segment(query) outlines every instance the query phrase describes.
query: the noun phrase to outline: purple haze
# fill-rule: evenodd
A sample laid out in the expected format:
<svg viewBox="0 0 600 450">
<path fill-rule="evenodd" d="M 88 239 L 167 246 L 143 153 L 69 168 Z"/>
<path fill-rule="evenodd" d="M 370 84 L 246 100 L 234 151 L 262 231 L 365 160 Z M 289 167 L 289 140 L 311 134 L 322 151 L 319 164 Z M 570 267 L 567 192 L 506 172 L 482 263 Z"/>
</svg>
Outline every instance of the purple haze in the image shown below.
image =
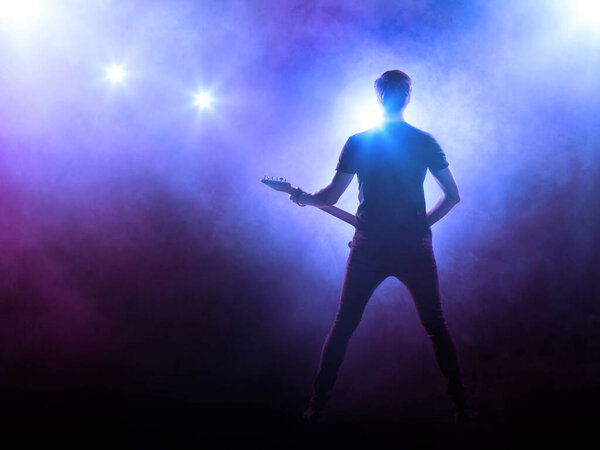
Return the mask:
<svg viewBox="0 0 600 450">
<path fill-rule="evenodd" d="M 156 423 L 193 434 L 197 423 L 256 424 L 255 430 L 290 430 L 307 400 L 322 344 L 335 314 L 352 228 L 313 208 L 300 208 L 259 182 L 263 175 L 283 176 L 311 192 L 328 184 L 346 137 L 361 130 L 360 109 L 373 100 L 372 81 L 385 70 L 399 67 L 413 78 L 413 95 L 406 120 L 434 135 L 445 149 L 463 200 L 433 231 L 445 310 L 476 405 L 500 444 L 522 434 L 541 413 L 544 427 L 568 422 L 571 431 L 585 426 L 600 397 L 598 258 L 600 251 L 599 182 L 600 36 L 574 27 L 560 2 L 446 2 L 329 0 L 257 1 L 56 1 L 35 24 L 0 29 L 0 268 L 2 416 L 20 430 L 32 422 L 58 430 L 74 418 L 89 428 L 99 423 L 116 432 L 132 428 L 146 432 Z M 366 435 L 388 423 L 385 436 L 395 436 L 395 424 L 431 423 L 441 437 L 451 408 L 429 343 L 405 288 L 390 278 L 375 292 L 351 344 L 337 384 L 330 419 L 338 425 L 356 424 Z M 123 63 L 128 73 L 122 85 L 111 85 L 103 76 L 110 63 Z M 213 110 L 196 111 L 192 96 L 200 89 L 211 90 L 215 99 Z M 337 205 L 354 213 L 357 204 L 355 180 Z M 429 177 L 425 183 L 428 206 L 437 200 L 440 191 Z"/>
</svg>

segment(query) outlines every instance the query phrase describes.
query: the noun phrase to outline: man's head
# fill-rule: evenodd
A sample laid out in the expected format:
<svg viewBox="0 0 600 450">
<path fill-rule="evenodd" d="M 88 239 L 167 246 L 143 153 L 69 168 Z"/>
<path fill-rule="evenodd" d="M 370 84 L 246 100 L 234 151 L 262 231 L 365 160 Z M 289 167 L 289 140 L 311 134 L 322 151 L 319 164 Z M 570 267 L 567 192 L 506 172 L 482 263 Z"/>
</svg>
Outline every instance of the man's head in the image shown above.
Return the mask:
<svg viewBox="0 0 600 450">
<path fill-rule="evenodd" d="M 407 74 L 399 70 L 390 70 L 382 74 L 374 83 L 375 90 L 379 101 L 385 109 L 387 115 L 394 115 L 402 112 L 408 103 L 410 98 L 411 86 L 411 79 Z"/>
</svg>

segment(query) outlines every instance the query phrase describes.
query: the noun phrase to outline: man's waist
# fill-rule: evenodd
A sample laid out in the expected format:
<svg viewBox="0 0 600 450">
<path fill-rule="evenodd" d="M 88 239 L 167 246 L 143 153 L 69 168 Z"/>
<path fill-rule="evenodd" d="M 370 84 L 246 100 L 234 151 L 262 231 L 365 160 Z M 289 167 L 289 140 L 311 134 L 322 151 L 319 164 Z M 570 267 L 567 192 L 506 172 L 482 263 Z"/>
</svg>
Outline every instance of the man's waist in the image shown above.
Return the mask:
<svg viewBox="0 0 600 450">
<path fill-rule="evenodd" d="M 397 213 L 379 212 L 377 213 L 359 210 L 356 215 L 357 219 L 357 229 L 365 230 L 379 230 L 383 232 L 387 230 L 393 232 L 397 231 L 422 230 L 429 228 L 426 215 L 425 213 Z"/>
</svg>

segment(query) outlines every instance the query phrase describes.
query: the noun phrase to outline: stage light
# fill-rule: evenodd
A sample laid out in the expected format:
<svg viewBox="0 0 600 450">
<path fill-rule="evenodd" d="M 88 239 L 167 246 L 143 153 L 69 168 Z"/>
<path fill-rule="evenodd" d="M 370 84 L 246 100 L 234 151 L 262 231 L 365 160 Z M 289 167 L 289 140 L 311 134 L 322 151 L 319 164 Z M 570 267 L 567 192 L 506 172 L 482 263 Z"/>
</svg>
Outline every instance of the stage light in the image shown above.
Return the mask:
<svg viewBox="0 0 600 450">
<path fill-rule="evenodd" d="M 365 129 L 371 128 L 376 126 L 380 124 L 383 120 L 383 113 L 382 109 L 380 105 L 376 100 L 371 100 L 373 101 L 368 101 L 358 106 L 356 110 L 356 121 L 358 128 Z"/>
<path fill-rule="evenodd" d="M 48 2 L 44 0 L 0 0 L 0 18 L 13 25 L 21 25 L 35 19 L 44 13 Z"/>
<path fill-rule="evenodd" d="M 600 0 L 570 0 L 569 5 L 574 16 L 575 21 L 578 26 L 583 26 L 592 27 L 596 29 L 600 28 Z"/>
<path fill-rule="evenodd" d="M 113 65 L 107 69 L 106 74 L 106 79 L 110 81 L 110 82 L 114 84 L 122 82 L 125 76 L 125 71 L 123 67 L 118 65 Z"/>
<path fill-rule="evenodd" d="M 201 109 L 207 109 L 211 107 L 214 100 L 210 92 L 206 91 L 201 91 L 194 96 L 194 105 Z"/>
</svg>

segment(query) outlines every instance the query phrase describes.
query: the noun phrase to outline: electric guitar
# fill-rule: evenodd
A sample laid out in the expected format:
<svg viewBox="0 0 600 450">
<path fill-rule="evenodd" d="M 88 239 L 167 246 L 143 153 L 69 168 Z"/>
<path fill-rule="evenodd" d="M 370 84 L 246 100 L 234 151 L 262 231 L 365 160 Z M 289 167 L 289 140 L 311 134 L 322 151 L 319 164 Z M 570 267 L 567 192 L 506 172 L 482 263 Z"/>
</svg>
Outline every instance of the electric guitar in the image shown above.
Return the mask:
<svg viewBox="0 0 600 450">
<path fill-rule="evenodd" d="M 269 178 L 265 176 L 261 181 L 262 183 L 278 191 L 284 192 L 293 195 L 298 195 L 305 192 L 298 187 L 292 187 L 290 183 L 283 178 Z M 341 209 L 333 206 L 320 206 L 318 208 L 335 217 L 355 227 L 356 225 L 356 216 Z"/>
</svg>

